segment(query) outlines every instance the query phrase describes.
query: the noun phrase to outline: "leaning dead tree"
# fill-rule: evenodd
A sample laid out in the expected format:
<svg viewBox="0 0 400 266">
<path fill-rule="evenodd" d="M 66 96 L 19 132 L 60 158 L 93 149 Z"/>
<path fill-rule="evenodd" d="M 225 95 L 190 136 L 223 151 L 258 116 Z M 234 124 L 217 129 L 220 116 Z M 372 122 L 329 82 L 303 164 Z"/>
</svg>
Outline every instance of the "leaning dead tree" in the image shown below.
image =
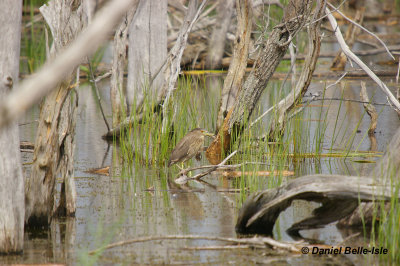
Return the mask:
<svg viewBox="0 0 400 266">
<path fill-rule="evenodd" d="M 298 0 L 290 0 L 284 10 L 284 17 L 280 24 L 276 25 L 270 34 L 267 40 L 263 42 L 263 48 L 255 62 L 252 71 L 251 71 L 237 97 L 233 107 L 229 110 L 217 137 L 212 143 L 207 150 L 206 155 L 209 161 L 214 164 L 221 162 L 222 149 L 226 152 L 229 150 L 231 141 L 244 129 L 244 121 L 248 120 L 254 109 L 260 97 L 273 73 L 288 49 L 289 45 L 293 38 L 303 27 L 310 17 L 313 1 L 311 0 L 304 1 Z"/>
<path fill-rule="evenodd" d="M 395 197 L 400 198 L 400 193 L 393 190 L 393 180 L 400 179 L 400 157 L 399 153 L 400 147 L 400 129 L 398 129 L 385 154 L 371 173 L 367 177 L 328 175 L 316 175 L 300 177 L 283 186 L 254 194 L 247 199 L 240 212 L 235 230 L 240 233 L 259 233 L 271 235 L 273 227 L 280 213 L 290 206 L 294 200 L 307 200 L 322 203 L 322 206 L 314 210 L 313 215 L 293 225 L 287 231 L 294 236 L 300 236 L 299 230 L 317 228 L 339 220 L 338 226 L 359 226 L 371 224 L 374 215 L 378 215 L 387 208 L 389 203 L 385 205 L 377 204 L 377 201 L 388 201 Z M 330 22 L 344 54 L 361 67 L 381 88 L 388 95 L 388 99 L 398 111 L 399 104 L 383 82 L 349 49 L 344 40 L 334 18 L 329 9 L 325 7 L 325 12 Z M 384 210 L 380 209 L 383 205 Z"/>
<path fill-rule="evenodd" d="M 232 107 L 239 92 L 242 86 L 243 81 L 247 64 L 249 49 L 252 27 L 252 10 L 251 1 L 243 0 L 236 0 L 237 26 L 236 38 L 234 42 L 234 47 L 232 60 L 226 77 L 224 82 L 217 119 L 217 130 L 219 130 L 227 114 L 228 110 Z"/>
<path fill-rule="evenodd" d="M 271 140 L 275 140 L 277 136 L 283 135 L 289 112 L 294 108 L 295 104 L 301 100 L 310 85 L 319 55 L 321 43 L 320 32 L 320 26 L 322 22 L 321 18 L 324 12 L 324 1 L 317 1 L 317 4 L 309 26 L 307 27 L 308 35 L 308 50 L 305 61 L 303 65 L 301 73 L 295 86 L 287 96 L 274 106 L 274 110 L 276 114 L 270 123 L 270 129 L 267 137 Z"/>
<path fill-rule="evenodd" d="M 25 210 L 24 181 L 21 166 L 21 156 L 19 148 L 19 130 L 17 122 L 15 121 L 0 130 L 0 236 L 0 254 L 5 253 L 17 253 L 22 252 L 24 235 L 24 208 Z M 22 1 L 7 0 L 0 2 L 0 39 L 0 98 L 5 98 L 7 94 L 14 90 L 18 82 L 21 28 Z"/>
</svg>

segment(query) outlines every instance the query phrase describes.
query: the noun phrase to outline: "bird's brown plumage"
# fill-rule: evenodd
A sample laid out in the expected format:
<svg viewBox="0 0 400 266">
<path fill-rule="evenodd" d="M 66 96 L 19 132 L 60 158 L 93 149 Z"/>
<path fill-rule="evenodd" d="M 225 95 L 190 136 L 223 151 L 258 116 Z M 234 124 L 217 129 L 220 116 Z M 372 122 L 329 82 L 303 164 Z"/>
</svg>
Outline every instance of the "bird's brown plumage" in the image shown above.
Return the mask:
<svg viewBox="0 0 400 266">
<path fill-rule="evenodd" d="M 205 130 L 200 128 L 196 128 L 191 131 L 183 137 L 172 151 L 169 159 L 168 166 L 169 167 L 179 162 L 184 162 L 190 159 L 196 155 L 202 148 L 204 144 L 204 135 L 212 135 Z"/>
</svg>

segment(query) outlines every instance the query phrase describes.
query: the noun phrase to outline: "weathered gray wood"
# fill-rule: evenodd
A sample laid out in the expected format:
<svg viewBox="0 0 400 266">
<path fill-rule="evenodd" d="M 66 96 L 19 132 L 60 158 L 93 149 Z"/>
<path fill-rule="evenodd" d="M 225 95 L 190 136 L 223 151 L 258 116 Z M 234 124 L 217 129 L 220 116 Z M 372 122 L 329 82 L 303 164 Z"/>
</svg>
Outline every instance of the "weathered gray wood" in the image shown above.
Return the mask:
<svg viewBox="0 0 400 266">
<path fill-rule="evenodd" d="M 276 220 L 281 212 L 291 205 L 293 200 L 306 200 L 324 203 L 318 210 L 314 214 L 314 216 L 296 224 L 295 228 L 299 230 L 324 225 L 342 218 L 352 213 L 357 206 L 359 201 L 366 202 L 376 200 L 389 200 L 393 194 L 390 188 L 377 184 L 375 178 L 367 177 L 344 176 L 334 175 L 313 175 L 300 177 L 290 182 L 286 185 L 251 195 L 246 201 L 240 211 L 236 227 L 236 231 L 242 233 L 259 233 L 272 234 L 272 230 Z M 328 217 L 326 209 L 336 209 Z M 400 191 L 398 195 L 400 199 Z"/>
<path fill-rule="evenodd" d="M 0 253 L 18 253 L 23 251 L 24 220 L 25 204 L 24 187 L 24 181 L 21 166 L 21 157 L 19 147 L 19 131 L 17 121 L 15 121 L 0 130 L 0 236 Z M 0 98 L 4 98 L 14 87 L 18 82 L 21 29 L 22 0 L 4 0 L 0 2 Z"/>
<path fill-rule="evenodd" d="M 150 97 L 149 100 L 156 99 L 157 92 L 163 84 L 164 80 L 162 75 L 155 75 L 165 62 L 167 55 L 167 0 L 146 0 L 139 3 L 138 9 L 129 28 L 129 50 L 128 55 L 129 59 L 128 66 L 127 95 L 128 109 L 132 111 L 133 106 L 140 108 L 145 97 Z"/>
<path fill-rule="evenodd" d="M 359 34 L 361 30 L 359 27 L 357 27 L 352 23 L 351 22 L 346 31 L 344 39 L 349 47 L 353 47 L 354 44 L 356 40 L 356 38 Z M 344 71 L 347 61 L 347 57 L 344 53 L 343 51 L 339 51 L 333 60 L 330 69 L 334 71 Z M 360 26 L 363 22 L 364 17 L 365 7 L 360 7 L 356 12 L 354 19 L 354 22 L 360 24 Z"/>
<path fill-rule="evenodd" d="M 48 62 L 34 75 L 25 79 L 21 83 L 18 90 L 15 90 L 6 97 L 0 99 L 0 128 L 18 118 L 30 108 L 56 87 L 59 82 L 75 67 L 85 60 L 87 56 L 95 52 L 98 47 L 108 38 L 109 34 L 113 31 L 115 26 L 120 23 L 121 19 L 126 12 L 133 4 L 133 0 L 113 0 L 108 2 L 107 6 L 98 11 L 93 21 L 77 39 L 60 54 L 55 59 Z"/>
<path fill-rule="evenodd" d="M 226 35 L 231 22 L 231 18 L 234 8 L 235 0 L 218 0 L 217 15 L 216 22 L 214 26 L 208 46 L 208 50 L 206 64 L 206 68 L 211 69 L 220 68 L 225 46 L 226 40 Z M 251 8 L 251 6 L 248 7 Z"/>
<path fill-rule="evenodd" d="M 113 59 L 111 75 L 111 87 L 110 94 L 112 109 L 112 125 L 114 129 L 117 125 L 121 122 L 123 115 L 127 113 L 125 94 L 126 89 L 124 86 L 124 74 L 126 62 L 126 45 L 128 34 L 129 27 L 134 16 L 137 10 L 139 0 L 135 0 L 135 2 L 131 9 L 127 13 L 124 18 L 114 36 L 113 49 Z"/>
<path fill-rule="evenodd" d="M 270 78 L 286 52 L 293 35 L 299 31 L 303 27 L 311 12 L 313 1 L 291 0 L 285 8 L 285 16 L 281 24 L 275 27 L 269 36 L 264 48 L 254 64 L 255 65 L 254 69 L 246 80 L 236 102 L 231 116 L 228 121 L 229 129 L 229 134 L 233 130 L 240 130 L 243 126 L 245 120 L 245 114 L 249 117 L 252 113 L 257 103 L 259 98 L 266 87 Z"/>
<path fill-rule="evenodd" d="M 364 102 L 363 105 L 364 108 L 368 115 L 370 116 L 371 120 L 368 132 L 369 135 L 373 135 L 377 126 L 378 113 L 377 113 L 376 109 L 370 102 L 367 92 L 366 85 L 364 81 L 361 81 L 360 100 Z"/>
<path fill-rule="evenodd" d="M 234 45 L 233 55 L 231 63 L 229 67 L 228 73 L 224 81 L 224 84 L 221 96 L 220 105 L 217 118 L 217 131 L 220 128 L 226 116 L 228 111 L 233 105 L 242 85 L 247 64 L 248 55 L 252 25 L 252 9 L 250 1 L 240 0 L 236 1 L 237 26 L 236 39 Z"/>
<path fill-rule="evenodd" d="M 386 152 L 368 177 L 328 175 L 317 175 L 300 177 L 283 186 L 254 194 L 247 199 L 240 211 L 236 227 L 236 230 L 241 233 L 259 233 L 272 234 L 272 229 L 279 214 L 289 206 L 293 200 L 300 199 L 320 202 L 324 205 L 314 211 L 313 216 L 293 225 L 289 231 L 296 234 L 298 230 L 319 227 L 340 219 L 340 226 L 360 226 L 371 223 L 371 219 L 377 207 L 374 202 L 382 200 L 389 200 L 394 196 L 400 197 L 400 191 L 396 196 L 391 186 L 394 180 L 400 180 L 400 127 L 389 144 Z M 379 216 L 379 212 L 374 214 Z"/>
<path fill-rule="evenodd" d="M 225 119 L 220 133 L 207 150 L 206 155 L 209 161 L 214 164 L 219 163 L 222 159 L 222 148 L 228 155 L 229 143 L 233 141 L 232 136 L 238 136 L 243 129 L 244 124 L 251 115 L 262 93 L 267 86 L 269 80 L 286 52 L 293 37 L 304 25 L 310 15 L 313 1 L 291 0 L 285 8 L 285 14 L 282 23 L 274 27 L 267 40 L 263 42 L 264 49 L 261 51 L 259 56 L 256 60 L 253 68 L 246 80 L 236 100 L 234 105 L 228 113 Z M 224 147 L 221 146 L 224 142 Z"/>
<path fill-rule="evenodd" d="M 27 180 L 26 193 L 26 204 L 25 221 L 28 226 L 49 225 L 55 213 L 69 216 L 74 215 L 76 208 L 76 194 L 73 176 L 74 172 L 74 156 L 75 114 L 77 103 L 77 96 L 71 93 L 70 86 L 74 76 L 72 70 L 67 76 L 43 101 L 41 105 L 39 120 L 32 166 L 31 175 Z M 76 8 L 73 4 L 73 0 L 64 1 L 60 0 L 54 0 L 40 8 L 53 36 L 53 43 L 51 56 L 54 56 L 75 39 L 85 24 L 86 18 L 82 11 L 82 7 Z M 57 207 L 54 199 L 56 179 L 59 175 L 63 178 L 59 206 Z"/>
<path fill-rule="evenodd" d="M 322 22 L 319 18 L 324 14 L 324 7 L 319 0 L 313 14 L 312 20 L 317 22 L 310 25 L 308 29 L 308 52 L 304 63 L 302 66 L 302 71 L 296 84 L 293 88 L 291 92 L 274 107 L 276 114 L 270 123 L 270 129 L 268 135 L 270 140 L 275 141 L 277 137 L 283 134 L 285 125 L 287 120 L 287 114 L 303 96 L 306 92 L 310 84 L 319 55 L 321 43 L 320 34 L 320 26 Z"/>
<path fill-rule="evenodd" d="M 162 87 L 159 91 L 157 98 L 157 105 L 162 103 L 162 111 L 163 115 L 162 128 L 162 132 L 165 132 L 167 127 L 168 121 L 167 108 L 170 102 L 173 92 L 176 88 L 175 87 L 178 76 L 180 72 L 180 64 L 183 52 L 187 44 L 187 41 L 189 34 L 206 3 L 204 0 L 200 5 L 197 0 L 193 0 L 189 2 L 186 14 L 181 27 L 176 41 L 174 45 L 171 49 L 169 53 L 166 61 L 166 65 L 163 72 L 163 77 L 165 80 Z"/>
<path fill-rule="evenodd" d="M 197 1 L 194 0 L 189 2 L 188 8 L 187 8 L 184 20 L 181 27 L 176 41 L 174 45 L 171 49 L 164 63 L 166 65 L 159 67 L 160 73 L 162 69 L 162 76 L 165 80 L 162 87 L 158 90 L 157 97 L 156 106 L 162 105 L 162 112 L 165 113 L 171 96 L 175 88 L 176 81 L 180 71 L 180 64 L 183 52 L 187 43 L 188 36 L 198 17 L 205 4 L 205 2 L 199 5 Z M 102 136 L 106 138 L 118 137 L 122 130 L 125 130 L 129 125 L 133 123 L 135 118 L 140 123 L 144 113 L 138 112 L 137 116 L 133 117 L 133 116 L 128 117 L 118 125 Z M 163 124 L 163 129 L 165 129 L 167 123 L 166 121 L 167 115 L 164 115 Z"/>
</svg>

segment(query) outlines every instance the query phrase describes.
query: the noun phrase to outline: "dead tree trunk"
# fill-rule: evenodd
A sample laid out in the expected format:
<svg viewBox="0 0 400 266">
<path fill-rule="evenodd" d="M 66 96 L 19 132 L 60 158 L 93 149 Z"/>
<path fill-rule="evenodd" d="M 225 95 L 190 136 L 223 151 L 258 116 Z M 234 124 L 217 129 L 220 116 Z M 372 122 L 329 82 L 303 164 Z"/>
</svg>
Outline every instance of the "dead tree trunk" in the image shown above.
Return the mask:
<svg viewBox="0 0 400 266">
<path fill-rule="evenodd" d="M 162 70 L 162 77 L 165 81 L 162 86 L 158 91 L 157 100 L 154 106 L 162 106 L 162 112 L 166 114 L 170 98 L 175 88 L 176 83 L 180 70 L 180 64 L 182 57 L 182 55 L 187 43 L 188 36 L 191 30 L 206 2 L 204 1 L 200 4 L 197 3 L 199 2 L 194 0 L 189 2 L 186 12 L 186 14 L 181 27 L 176 41 L 174 45 L 171 49 L 164 63 L 165 65 L 157 70 Z M 138 115 L 135 117 L 128 117 L 121 123 L 102 136 L 106 138 L 118 137 L 120 133 L 131 125 L 135 119 L 140 122 L 143 117 L 143 112 L 137 111 Z M 168 115 L 164 115 L 163 122 L 162 131 L 165 132 L 165 129 L 168 123 L 167 119 Z"/>
<path fill-rule="evenodd" d="M 116 127 L 121 121 L 125 113 L 126 115 L 126 108 L 125 95 L 126 90 L 124 87 L 124 74 L 126 62 L 126 43 L 128 35 L 128 31 L 133 17 L 136 12 L 139 1 L 140 0 L 136 0 L 132 9 L 128 11 L 119 27 L 114 36 L 113 49 L 113 63 L 111 81 L 111 90 L 110 94 L 112 109 L 112 128 Z"/>
<path fill-rule="evenodd" d="M 158 89 L 162 86 L 164 80 L 162 75 L 158 75 L 160 69 L 165 62 L 167 55 L 167 0 L 146 0 L 139 3 L 138 9 L 129 28 L 129 50 L 128 55 L 129 59 L 128 68 L 127 95 L 128 109 L 133 112 L 132 108 L 140 109 L 145 97 L 149 96 L 150 102 L 156 98 Z"/>
<path fill-rule="evenodd" d="M 26 204 L 25 221 L 28 226 L 46 226 L 50 224 L 52 217 L 56 213 L 69 216 L 74 215 L 76 207 L 75 203 L 76 194 L 73 176 L 75 120 L 75 112 L 77 104 L 77 95 L 72 92 L 71 83 L 75 71 L 71 71 L 65 80 L 58 85 L 41 103 L 39 122 L 35 145 L 31 176 L 27 181 L 26 190 Z M 74 0 L 63 1 L 59 0 L 53 0 L 47 5 L 41 7 L 40 9 L 51 30 L 54 39 L 51 56 L 53 57 L 74 39 L 84 25 L 82 7 L 74 5 Z M 63 179 L 60 200 L 60 205 L 56 208 L 55 195 L 55 183 L 58 176 Z"/>
<path fill-rule="evenodd" d="M 244 0 L 239 0 L 236 2 L 237 24 L 237 29 L 232 61 L 229 67 L 228 73 L 225 79 L 221 97 L 220 105 L 217 118 L 217 130 L 219 130 L 227 114 L 228 110 L 232 107 L 241 88 L 247 64 L 252 25 L 252 9 L 250 1 Z"/>
<path fill-rule="evenodd" d="M 208 45 L 208 51 L 206 64 L 206 68 L 211 69 L 220 68 L 225 46 L 226 36 L 230 23 L 234 5 L 235 0 L 218 0 L 218 4 L 217 13 L 218 13 L 209 44 Z"/>
<path fill-rule="evenodd" d="M 0 146 L 1 150 L 0 155 L 0 253 L 17 253 L 22 252 L 23 248 L 24 222 L 25 202 L 24 197 L 24 181 L 21 166 L 21 160 L 19 146 L 19 131 L 17 122 L 15 121 L 0 130 Z M 0 97 L 3 98 L 11 90 L 18 81 L 21 29 L 22 1 L 8 0 L 0 2 L 0 86 Z"/>
<path fill-rule="evenodd" d="M 279 25 L 275 26 L 268 39 L 263 43 L 264 48 L 255 62 L 254 67 L 243 85 L 243 87 L 238 96 L 233 107 L 230 110 L 217 137 L 212 143 L 207 150 L 206 155 L 209 161 L 214 164 L 221 162 L 222 149 L 226 152 L 229 150 L 231 141 L 234 141 L 233 137 L 241 133 L 244 127 L 244 123 L 251 115 L 256 105 L 261 94 L 266 87 L 270 78 L 286 52 L 293 37 L 304 25 L 310 15 L 313 1 L 291 0 L 284 10 L 285 15 L 282 21 Z"/>
<path fill-rule="evenodd" d="M 283 134 L 288 114 L 299 100 L 303 97 L 309 86 L 313 75 L 318 58 L 321 44 L 320 35 L 320 27 L 322 20 L 318 18 L 321 18 L 324 12 L 324 1 L 318 1 L 311 21 L 317 21 L 308 27 L 308 52 L 304 63 L 302 67 L 302 71 L 296 85 L 288 95 L 275 106 L 276 115 L 270 123 L 270 129 L 267 137 L 271 140 L 276 140 L 276 137 Z"/>
</svg>

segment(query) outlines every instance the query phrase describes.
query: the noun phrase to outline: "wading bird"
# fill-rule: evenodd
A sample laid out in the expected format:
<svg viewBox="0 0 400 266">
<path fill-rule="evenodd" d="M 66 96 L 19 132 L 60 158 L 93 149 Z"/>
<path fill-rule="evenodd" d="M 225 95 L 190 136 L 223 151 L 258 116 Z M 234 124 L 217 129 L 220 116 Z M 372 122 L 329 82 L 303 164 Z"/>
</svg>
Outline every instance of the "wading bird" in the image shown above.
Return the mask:
<svg viewBox="0 0 400 266">
<path fill-rule="evenodd" d="M 214 137 L 214 135 L 203 129 L 199 128 L 195 128 L 183 137 L 172 151 L 169 159 L 168 166 L 169 167 L 179 162 L 183 163 L 188 160 L 195 156 L 203 148 L 204 142 L 204 136 L 210 136 Z M 178 167 L 182 169 L 179 165 Z"/>
</svg>

